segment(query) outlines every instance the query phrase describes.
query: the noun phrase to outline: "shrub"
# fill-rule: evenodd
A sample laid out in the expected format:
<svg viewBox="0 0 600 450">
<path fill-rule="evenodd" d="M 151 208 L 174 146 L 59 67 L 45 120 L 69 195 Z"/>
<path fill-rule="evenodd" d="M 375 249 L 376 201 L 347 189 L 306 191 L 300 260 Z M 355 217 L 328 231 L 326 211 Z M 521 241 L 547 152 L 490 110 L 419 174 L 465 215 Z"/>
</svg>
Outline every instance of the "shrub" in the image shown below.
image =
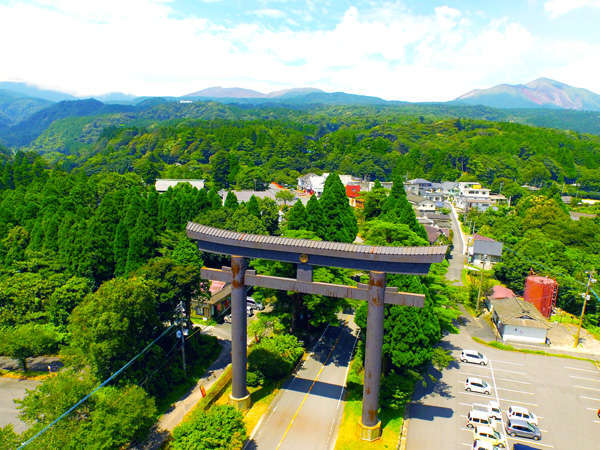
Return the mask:
<svg viewBox="0 0 600 450">
<path fill-rule="evenodd" d="M 247 374 L 247 385 L 252 387 L 256 387 L 262 385 L 264 382 L 264 378 L 263 374 L 259 371 L 248 371 Z"/>
<path fill-rule="evenodd" d="M 381 406 L 396 409 L 401 409 L 410 400 L 414 386 L 414 378 L 410 376 L 400 375 L 394 372 L 391 372 L 382 378 L 381 389 Z"/>
<path fill-rule="evenodd" d="M 304 352 L 303 348 L 300 344 L 295 336 L 284 334 L 263 339 L 257 344 L 253 348 L 248 358 L 249 370 L 252 372 L 260 371 L 267 379 L 279 379 L 289 374 L 292 370 L 295 364 Z"/>
<path fill-rule="evenodd" d="M 230 406 L 217 406 L 206 412 L 202 412 L 193 416 L 191 420 L 176 427 L 173 433 L 174 440 L 173 447 L 176 450 L 235 449 L 241 448 L 247 436 L 246 429 L 241 412 Z"/>
</svg>

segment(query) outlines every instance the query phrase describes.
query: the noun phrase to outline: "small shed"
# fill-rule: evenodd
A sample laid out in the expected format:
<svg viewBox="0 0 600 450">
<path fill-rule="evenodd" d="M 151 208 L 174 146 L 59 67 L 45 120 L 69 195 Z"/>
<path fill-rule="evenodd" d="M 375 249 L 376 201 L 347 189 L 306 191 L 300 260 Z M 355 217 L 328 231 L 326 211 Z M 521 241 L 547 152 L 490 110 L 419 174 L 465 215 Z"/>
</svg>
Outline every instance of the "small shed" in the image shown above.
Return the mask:
<svg viewBox="0 0 600 450">
<path fill-rule="evenodd" d="M 211 297 L 207 300 L 202 300 L 198 299 L 192 300 L 192 308 L 194 308 L 197 315 L 212 319 L 219 317 L 227 310 L 230 308 L 231 284 L 226 284 L 223 282 L 213 280 L 210 284 L 210 289 Z"/>
<path fill-rule="evenodd" d="M 512 342 L 542 344 L 546 343 L 547 333 L 550 326 L 546 320 L 538 310 L 531 304 L 514 297 L 505 299 L 491 299 L 492 313 L 492 320 L 495 324 L 504 342 L 508 341 Z"/>
<path fill-rule="evenodd" d="M 503 247 L 502 243 L 490 238 L 476 234 L 473 237 L 473 245 L 471 251 L 471 263 L 475 265 L 482 266 L 485 260 L 485 264 L 494 264 L 501 261 Z"/>
</svg>

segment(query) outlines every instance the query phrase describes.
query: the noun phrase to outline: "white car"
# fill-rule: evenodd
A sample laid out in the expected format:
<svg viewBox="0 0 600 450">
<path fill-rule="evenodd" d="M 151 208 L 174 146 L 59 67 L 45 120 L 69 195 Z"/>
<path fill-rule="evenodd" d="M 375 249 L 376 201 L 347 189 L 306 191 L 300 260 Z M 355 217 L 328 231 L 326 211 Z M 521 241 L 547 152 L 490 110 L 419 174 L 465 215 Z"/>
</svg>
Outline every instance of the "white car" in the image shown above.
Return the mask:
<svg viewBox="0 0 600 450">
<path fill-rule="evenodd" d="M 486 382 L 481 379 L 473 377 L 467 377 L 465 384 L 465 390 L 469 392 L 476 392 L 485 394 L 490 395 L 491 393 L 491 388 Z"/>
<path fill-rule="evenodd" d="M 507 415 L 508 419 L 519 419 L 538 426 L 538 420 L 537 416 L 533 413 L 528 411 L 528 409 L 523 407 L 511 405 L 507 410 Z"/>
<path fill-rule="evenodd" d="M 490 401 L 486 404 L 478 403 L 472 403 L 472 410 L 482 411 L 486 413 L 490 416 L 498 420 L 502 420 L 502 412 L 499 403 L 496 401 Z"/>
<path fill-rule="evenodd" d="M 489 442 L 481 440 L 475 440 L 472 449 L 475 450 L 497 450 L 501 447 L 496 446 Z"/>
<path fill-rule="evenodd" d="M 461 362 L 466 362 L 483 365 L 488 365 L 488 359 L 481 353 L 475 350 L 462 350 L 460 358 Z"/>
</svg>

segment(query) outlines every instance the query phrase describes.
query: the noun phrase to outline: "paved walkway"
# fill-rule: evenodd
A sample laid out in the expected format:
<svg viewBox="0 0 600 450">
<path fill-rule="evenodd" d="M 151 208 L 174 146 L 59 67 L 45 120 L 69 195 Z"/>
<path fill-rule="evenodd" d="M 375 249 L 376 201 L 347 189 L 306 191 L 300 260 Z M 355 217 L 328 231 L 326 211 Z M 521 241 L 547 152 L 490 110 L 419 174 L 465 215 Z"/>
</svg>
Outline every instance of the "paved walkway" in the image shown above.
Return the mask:
<svg viewBox="0 0 600 450">
<path fill-rule="evenodd" d="M 453 232 L 453 247 L 449 261 L 449 266 L 445 277 L 454 284 L 459 286 L 463 286 L 462 279 L 462 272 L 465 260 L 464 251 L 465 251 L 464 244 L 464 240 L 454 207 L 451 205 L 452 228 Z"/>
</svg>

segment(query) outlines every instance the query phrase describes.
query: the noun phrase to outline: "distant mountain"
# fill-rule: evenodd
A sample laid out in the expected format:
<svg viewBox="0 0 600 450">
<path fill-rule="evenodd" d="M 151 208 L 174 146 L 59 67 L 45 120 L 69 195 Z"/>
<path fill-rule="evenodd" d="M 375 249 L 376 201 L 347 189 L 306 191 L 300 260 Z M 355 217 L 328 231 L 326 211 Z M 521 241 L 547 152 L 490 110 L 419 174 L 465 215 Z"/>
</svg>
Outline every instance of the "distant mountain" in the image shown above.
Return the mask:
<svg viewBox="0 0 600 450">
<path fill-rule="evenodd" d="M 0 90 L 10 91 L 20 97 L 24 97 L 37 98 L 53 102 L 68 100 L 76 100 L 76 97 L 63 92 L 42 89 L 30 84 L 19 82 L 0 82 Z"/>
<path fill-rule="evenodd" d="M 6 124 L 11 125 L 16 124 L 30 115 L 52 104 L 50 101 L 38 98 L 27 97 L 20 93 L 8 90 L 0 89 L 0 117 L 3 117 Z"/>
<path fill-rule="evenodd" d="M 36 138 L 56 120 L 71 117 L 93 116 L 103 114 L 135 111 L 135 106 L 119 105 L 107 105 L 95 99 L 84 99 L 86 100 L 64 101 L 56 103 L 36 112 L 12 127 L 2 135 L 3 140 L 10 145 L 14 145 L 19 146 L 28 144 Z"/>
<path fill-rule="evenodd" d="M 184 95 L 183 98 L 194 97 L 223 98 L 262 98 L 266 95 L 257 91 L 237 87 L 229 88 L 225 88 L 218 86 L 220 87 L 212 87 L 188 94 Z"/>
<path fill-rule="evenodd" d="M 600 111 L 600 95 L 585 89 L 575 87 L 547 78 L 540 78 L 524 85 L 520 84 L 516 85 L 503 84 L 487 89 L 477 89 L 469 92 L 457 98 L 454 103 L 488 106 L 498 108 L 556 108 L 595 111 Z"/>
<path fill-rule="evenodd" d="M 132 104 L 136 102 L 139 97 L 130 94 L 126 94 L 119 92 L 113 92 L 105 94 L 92 97 L 104 103 L 117 104 Z"/>
<path fill-rule="evenodd" d="M 324 93 L 321 89 L 306 87 L 308 88 L 295 88 L 283 90 L 274 91 L 267 94 L 266 93 L 266 97 L 271 98 L 286 98 L 300 96 L 308 94 L 317 93 Z"/>
</svg>

